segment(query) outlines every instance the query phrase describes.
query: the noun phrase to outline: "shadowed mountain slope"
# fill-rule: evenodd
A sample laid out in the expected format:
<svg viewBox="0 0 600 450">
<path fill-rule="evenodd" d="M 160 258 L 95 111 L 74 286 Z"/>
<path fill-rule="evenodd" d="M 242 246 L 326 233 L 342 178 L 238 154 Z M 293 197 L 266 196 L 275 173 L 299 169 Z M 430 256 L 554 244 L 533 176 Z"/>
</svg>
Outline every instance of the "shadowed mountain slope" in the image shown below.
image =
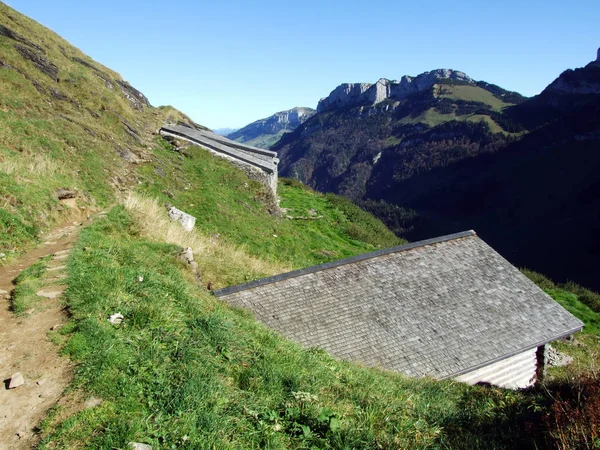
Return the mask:
<svg viewBox="0 0 600 450">
<path fill-rule="evenodd" d="M 595 61 L 580 69 L 566 71 L 539 96 L 527 99 L 485 82 L 441 79 L 429 88 L 392 102 L 389 98 L 378 103 L 330 109 L 316 115 L 273 147 L 281 156 L 280 172 L 295 177 L 320 190 L 337 192 L 370 209 L 397 232 L 413 240 L 472 228 L 514 264 L 534 268 L 562 281 L 573 280 L 595 288 L 600 288 L 594 269 L 600 255 L 599 181 L 600 155 L 596 150 L 600 141 L 600 63 Z"/>
</svg>

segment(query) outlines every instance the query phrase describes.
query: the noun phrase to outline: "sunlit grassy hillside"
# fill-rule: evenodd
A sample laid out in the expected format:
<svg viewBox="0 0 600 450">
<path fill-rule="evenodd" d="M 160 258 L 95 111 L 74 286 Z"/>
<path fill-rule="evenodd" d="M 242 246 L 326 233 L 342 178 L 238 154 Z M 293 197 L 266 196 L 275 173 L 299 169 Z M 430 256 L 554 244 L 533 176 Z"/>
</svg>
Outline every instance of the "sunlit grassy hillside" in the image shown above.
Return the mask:
<svg viewBox="0 0 600 450">
<path fill-rule="evenodd" d="M 60 187 L 77 191 L 79 207 L 90 209 L 106 206 L 114 201 L 116 193 L 136 180 L 131 168 L 141 161 L 152 158 L 147 147 L 152 141 L 152 134 L 165 120 L 190 122 L 184 115 L 169 107 L 153 109 L 144 96 L 133 88 L 116 73 L 92 60 L 53 32 L 0 2 L 0 252 L 10 258 L 39 239 L 40 231 L 73 214 L 58 202 L 54 191 Z"/>
</svg>

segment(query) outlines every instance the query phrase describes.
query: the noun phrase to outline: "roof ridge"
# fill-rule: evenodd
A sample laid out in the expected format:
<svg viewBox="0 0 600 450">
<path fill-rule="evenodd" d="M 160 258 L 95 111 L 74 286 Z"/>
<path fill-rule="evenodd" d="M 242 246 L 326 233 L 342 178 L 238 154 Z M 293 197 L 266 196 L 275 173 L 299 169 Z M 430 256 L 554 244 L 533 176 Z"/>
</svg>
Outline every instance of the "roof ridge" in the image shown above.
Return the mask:
<svg viewBox="0 0 600 450">
<path fill-rule="evenodd" d="M 308 267 L 245 283 L 224 288 L 214 291 L 214 295 L 218 297 L 265 285 L 270 284 L 284 280 L 322 271 L 373 258 L 385 255 L 404 251 L 457 239 L 476 236 L 474 229 L 461 232 L 442 236 L 410 243 L 366 253 L 361 254 L 346 258 Z"/>
</svg>

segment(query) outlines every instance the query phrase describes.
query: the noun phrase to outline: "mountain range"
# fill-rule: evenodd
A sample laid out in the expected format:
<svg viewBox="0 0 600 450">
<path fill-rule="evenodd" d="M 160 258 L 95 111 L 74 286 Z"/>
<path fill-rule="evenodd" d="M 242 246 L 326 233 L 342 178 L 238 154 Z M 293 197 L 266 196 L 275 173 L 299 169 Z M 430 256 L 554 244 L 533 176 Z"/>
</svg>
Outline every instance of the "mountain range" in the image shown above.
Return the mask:
<svg viewBox="0 0 600 450">
<path fill-rule="evenodd" d="M 262 148 L 268 148 L 279 140 L 284 134 L 292 131 L 314 115 L 315 110 L 304 107 L 296 107 L 289 110 L 278 112 L 269 117 L 258 120 L 234 132 L 227 134 L 227 138 L 243 143 Z"/>
<path fill-rule="evenodd" d="M 319 191 L 340 193 L 373 212 L 399 234 L 412 240 L 473 228 L 514 264 L 540 271 L 560 281 L 572 280 L 600 289 L 595 269 L 600 253 L 600 154 L 597 150 L 600 140 L 600 58 L 583 68 L 565 71 L 539 95 L 529 99 L 484 81 L 476 81 L 460 71 L 438 69 L 415 77 L 405 76 L 398 81 L 381 79 L 375 83 L 343 83 L 318 103 L 317 113 L 271 147 L 281 157 L 280 174 L 298 179 Z"/>
</svg>

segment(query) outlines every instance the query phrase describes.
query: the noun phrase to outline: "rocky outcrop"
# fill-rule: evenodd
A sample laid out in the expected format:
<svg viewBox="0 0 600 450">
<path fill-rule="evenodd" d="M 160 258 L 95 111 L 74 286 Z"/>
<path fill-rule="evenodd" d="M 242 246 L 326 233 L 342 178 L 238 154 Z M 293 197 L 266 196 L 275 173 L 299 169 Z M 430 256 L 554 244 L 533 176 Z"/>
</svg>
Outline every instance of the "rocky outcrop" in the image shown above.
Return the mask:
<svg viewBox="0 0 600 450">
<path fill-rule="evenodd" d="M 16 44 L 15 47 L 18 52 L 26 59 L 30 61 L 42 72 L 51 78 L 55 81 L 57 81 L 59 68 L 57 66 L 45 57 L 42 52 L 23 45 Z"/>
<path fill-rule="evenodd" d="M 5 26 L 0 24 L 0 36 L 3 36 L 21 43 L 34 48 L 39 51 L 45 53 L 42 47 L 33 43 L 33 42 L 17 33 Z"/>
<path fill-rule="evenodd" d="M 114 80 L 106 73 L 97 68 L 95 65 L 79 57 L 72 57 L 72 61 L 76 62 L 90 69 L 92 69 L 99 78 L 104 81 L 106 87 L 112 90 L 114 87 L 114 83 L 118 85 L 122 93 L 129 102 L 132 108 L 141 111 L 145 107 L 152 107 L 146 96 L 127 82 L 118 79 Z"/>
<path fill-rule="evenodd" d="M 350 106 L 375 105 L 387 99 L 401 100 L 412 94 L 428 89 L 440 80 L 453 80 L 471 84 L 475 84 L 473 80 L 463 72 L 446 69 L 437 69 L 413 77 L 406 75 L 399 80 L 379 79 L 375 84 L 365 83 L 346 83 L 339 86 L 331 92 L 329 96 L 320 100 L 317 108 L 317 112 Z"/>
<path fill-rule="evenodd" d="M 143 94 L 128 83 L 124 81 L 116 80 L 116 82 L 119 86 L 123 94 L 127 99 L 130 103 L 133 108 L 139 110 L 143 110 L 144 107 L 150 107 L 151 105 L 149 101 L 144 94 Z"/>
</svg>

